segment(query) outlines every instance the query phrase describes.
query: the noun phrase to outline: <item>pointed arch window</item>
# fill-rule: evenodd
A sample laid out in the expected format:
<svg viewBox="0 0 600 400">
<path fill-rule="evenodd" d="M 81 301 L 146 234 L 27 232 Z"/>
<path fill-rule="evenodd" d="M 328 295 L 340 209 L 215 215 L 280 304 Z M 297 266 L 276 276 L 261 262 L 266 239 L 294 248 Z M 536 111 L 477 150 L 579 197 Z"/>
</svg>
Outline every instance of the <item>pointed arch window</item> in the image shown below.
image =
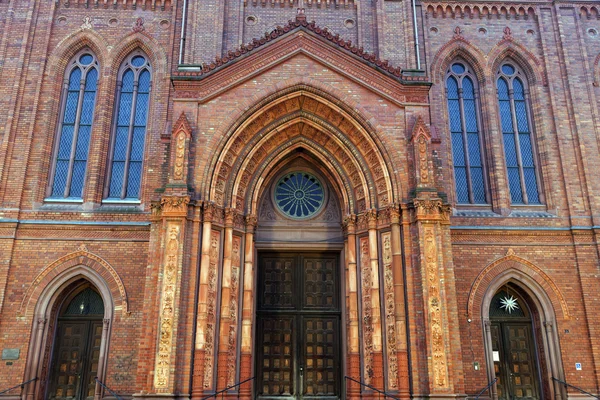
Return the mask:
<svg viewBox="0 0 600 400">
<path fill-rule="evenodd" d="M 486 193 L 487 187 L 487 178 L 484 172 L 483 153 L 483 142 L 481 136 L 479 109 L 479 105 L 474 76 L 467 64 L 462 62 L 453 62 L 447 72 L 446 81 L 447 97 L 454 169 L 455 185 L 458 203 L 467 204 L 484 204 L 488 202 Z"/>
<path fill-rule="evenodd" d="M 151 88 L 151 67 L 147 57 L 140 53 L 134 53 L 126 59 L 119 72 L 119 79 L 117 83 L 116 104 L 111 147 L 108 163 L 108 182 L 106 186 L 104 196 L 106 200 L 126 201 L 139 199 L 147 122 L 147 118 Z"/>
<path fill-rule="evenodd" d="M 541 203 L 534 153 L 529 111 L 529 95 L 524 77 L 520 70 L 510 63 L 504 63 L 497 72 L 497 90 L 506 164 L 511 200 L 513 204 L 537 204 Z"/>
<path fill-rule="evenodd" d="M 51 179 L 47 194 L 50 199 L 80 200 L 82 197 L 85 179 L 95 103 L 98 79 L 99 66 L 95 57 L 88 49 L 80 53 L 69 63 L 62 93 L 61 113 L 53 162 L 50 175 Z"/>
</svg>

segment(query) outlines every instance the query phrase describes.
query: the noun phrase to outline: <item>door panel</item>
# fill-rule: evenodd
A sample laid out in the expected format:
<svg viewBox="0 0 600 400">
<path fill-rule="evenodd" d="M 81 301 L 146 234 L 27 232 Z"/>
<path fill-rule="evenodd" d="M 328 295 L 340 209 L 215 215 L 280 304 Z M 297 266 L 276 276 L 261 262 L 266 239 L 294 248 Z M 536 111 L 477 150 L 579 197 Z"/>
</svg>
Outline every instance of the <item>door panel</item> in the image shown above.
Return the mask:
<svg viewBox="0 0 600 400">
<path fill-rule="evenodd" d="M 491 327 L 493 351 L 498 353 L 499 361 L 494 362 L 495 373 L 498 378 L 497 387 L 498 398 L 505 400 L 514 400 L 518 399 L 531 400 L 539 398 L 537 375 L 537 362 L 535 358 L 534 345 L 531 322 L 521 322 L 494 322 Z"/>
<path fill-rule="evenodd" d="M 75 322 L 59 321 L 57 331 L 57 336 L 58 342 L 55 351 L 55 360 L 53 363 L 53 377 L 49 393 L 49 398 L 54 399 L 77 397 L 80 391 L 81 379 L 81 367 L 87 342 L 87 334 L 88 326 L 87 322 Z"/>
<path fill-rule="evenodd" d="M 55 353 L 51 371 L 52 375 L 48 395 L 49 399 L 76 399 L 93 398 L 95 390 L 95 379 L 97 371 L 103 327 L 102 321 L 88 321 L 58 320 L 57 335 L 55 346 Z"/>
<path fill-rule="evenodd" d="M 318 255 L 308 254 L 279 254 L 269 253 L 259 255 L 257 327 L 257 375 L 257 398 L 265 399 L 338 399 L 340 392 L 340 317 L 338 293 L 338 257 L 333 254 Z"/>
</svg>

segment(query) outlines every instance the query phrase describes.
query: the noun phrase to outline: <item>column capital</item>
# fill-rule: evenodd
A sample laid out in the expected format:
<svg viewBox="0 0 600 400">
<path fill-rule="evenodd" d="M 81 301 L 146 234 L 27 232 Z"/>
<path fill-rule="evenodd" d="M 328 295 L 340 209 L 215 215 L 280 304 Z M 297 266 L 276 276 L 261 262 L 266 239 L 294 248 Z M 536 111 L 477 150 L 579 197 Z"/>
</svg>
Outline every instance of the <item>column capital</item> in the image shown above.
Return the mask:
<svg viewBox="0 0 600 400">
<path fill-rule="evenodd" d="M 449 221 L 450 215 L 450 205 L 446 204 L 439 198 L 415 198 L 413 201 L 413 205 L 416 211 L 416 219 L 432 219 L 444 221 Z"/>
<path fill-rule="evenodd" d="M 229 228 L 233 227 L 234 221 L 235 218 L 237 214 L 237 210 L 232 208 L 226 208 L 224 212 L 225 216 L 225 226 Z"/>
<path fill-rule="evenodd" d="M 355 234 L 356 230 L 357 216 L 354 214 L 350 214 L 345 216 L 342 224 L 345 234 Z"/>
<path fill-rule="evenodd" d="M 368 228 L 371 229 L 376 229 L 377 227 L 378 214 L 376 209 L 369 209 L 371 210 L 366 211 L 365 215 L 367 219 L 368 223 Z"/>
<path fill-rule="evenodd" d="M 161 212 L 162 216 L 187 216 L 187 207 L 190 202 L 190 196 L 162 196 L 160 203 Z"/>
<path fill-rule="evenodd" d="M 246 231 L 249 232 L 253 232 L 257 225 L 257 219 L 256 215 L 252 214 L 249 214 L 245 216 L 246 227 Z"/>
</svg>

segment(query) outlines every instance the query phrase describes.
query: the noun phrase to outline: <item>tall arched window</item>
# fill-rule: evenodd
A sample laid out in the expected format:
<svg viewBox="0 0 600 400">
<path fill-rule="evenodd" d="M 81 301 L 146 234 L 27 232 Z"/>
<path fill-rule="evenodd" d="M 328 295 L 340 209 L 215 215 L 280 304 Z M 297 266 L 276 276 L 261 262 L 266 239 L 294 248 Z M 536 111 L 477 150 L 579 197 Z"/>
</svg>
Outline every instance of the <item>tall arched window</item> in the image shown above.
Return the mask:
<svg viewBox="0 0 600 400">
<path fill-rule="evenodd" d="M 98 76 L 98 62 L 92 53 L 87 50 L 78 54 L 70 63 L 63 87 L 61 109 L 61 118 L 59 124 L 54 160 L 51 170 L 51 180 L 47 194 L 50 199 L 69 199 L 78 200 L 82 198 L 92 126 Z"/>
<path fill-rule="evenodd" d="M 540 197 L 536 173 L 529 113 L 528 106 L 528 92 L 525 85 L 526 81 L 521 73 L 513 64 L 505 63 L 500 68 L 497 74 L 497 89 L 506 163 L 511 198 L 512 204 L 540 204 Z"/>
<path fill-rule="evenodd" d="M 113 124 L 112 147 L 109 155 L 108 172 L 109 182 L 105 190 L 105 199 L 110 200 L 135 200 L 139 199 L 148 110 L 151 87 L 151 68 L 147 58 L 140 53 L 134 53 L 127 58 L 120 70 L 117 86 L 115 118 Z"/>
<path fill-rule="evenodd" d="M 458 203 L 469 204 L 483 204 L 487 202 L 486 195 L 487 179 L 484 173 L 483 154 L 483 144 L 480 133 L 479 109 L 473 75 L 469 67 L 464 62 L 454 62 L 447 72 L 446 85 L 453 158 L 455 183 Z"/>
</svg>

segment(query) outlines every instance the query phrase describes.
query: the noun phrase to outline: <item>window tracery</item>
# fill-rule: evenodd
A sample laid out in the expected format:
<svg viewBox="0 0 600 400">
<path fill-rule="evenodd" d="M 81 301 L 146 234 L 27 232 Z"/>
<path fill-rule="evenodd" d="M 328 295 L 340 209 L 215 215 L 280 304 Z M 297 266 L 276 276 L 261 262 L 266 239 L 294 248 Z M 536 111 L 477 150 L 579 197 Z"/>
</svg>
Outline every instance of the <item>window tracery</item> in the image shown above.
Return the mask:
<svg viewBox="0 0 600 400">
<path fill-rule="evenodd" d="M 487 183 L 483 159 L 483 144 L 480 125 L 479 104 L 475 83 L 475 76 L 467 64 L 459 60 L 450 65 L 446 77 L 446 89 L 454 168 L 455 186 L 458 204 L 484 204 L 488 202 L 486 191 Z"/>
<path fill-rule="evenodd" d="M 98 79 L 98 62 L 94 55 L 88 50 L 82 50 L 69 64 L 62 92 L 61 115 L 59 123 L 53 163 L 50 174 L 51 178 L 47 195 L 51 199 L 57 199 L 78 200 L 82 198 L 84 185 L 92 126 Z"/>
<path fill-rule="evenodd" d="M 529 95 L 526 84 L 526 79 L 519 69 L 512 63 L 508 62 L 502 64 L 497 73 L 497 91 L 506 165 L 511 200 L 512 204 L 541 204 L 537 174 L 529 111 Z"/>
<path fill-rule="evenodd" d="M 108 183 L 105 190 L 104 197 L 108 200 L 139 200 L 142 174 L 142 170 L 151 84 L 151 67 L 147 57 L 139 52 L 135 52 L 126 59 L 119 72 L 117 87 L 111 146 L 108 163 Z"/>
</svg>

